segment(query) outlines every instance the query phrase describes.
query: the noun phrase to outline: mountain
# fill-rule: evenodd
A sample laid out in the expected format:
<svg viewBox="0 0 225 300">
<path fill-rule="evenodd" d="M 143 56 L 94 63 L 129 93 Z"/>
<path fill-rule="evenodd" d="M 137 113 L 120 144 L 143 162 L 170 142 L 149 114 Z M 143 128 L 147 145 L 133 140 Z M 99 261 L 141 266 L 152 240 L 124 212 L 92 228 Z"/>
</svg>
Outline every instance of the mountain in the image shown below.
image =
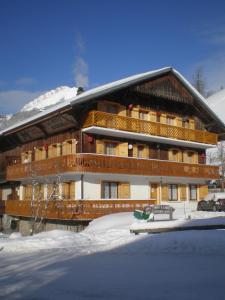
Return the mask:
<svg viewBox="0 0 225 300">
<path fill-rule="evenodd" d="M 0 118 L 0 130 L 13 125 L 14 124 L 27 118 L 32 116 L 53 106 L 58 103 L 63 102 L 77 95 L 77 88 L 75 87 L 61 86 L 55 89 L 51 90 L 32 100 L 23 106 L 21 110 L 13 115 L 7 116 Z"/>
<path fill-rule="evenodd" d="M 50 106 L 54 105 L 57 103 L 64 101 L 73 97 L 76 96 L 77 92 L 77 88 L 75 87 L 62 86 L 52 90 L 51 90 L 45 93 L 31 101 L 24 105 L 22 109 L 20 111 L 22 112 L 34 110 L 43 110 Z"/>
<path fill-rule="evenodd" d="M 225 89 L 223 89 L 219 91 L 207 98 L 206 101 L 209 106 L 220 118 L 224 123 L 225 121 Z"/>
</svg>

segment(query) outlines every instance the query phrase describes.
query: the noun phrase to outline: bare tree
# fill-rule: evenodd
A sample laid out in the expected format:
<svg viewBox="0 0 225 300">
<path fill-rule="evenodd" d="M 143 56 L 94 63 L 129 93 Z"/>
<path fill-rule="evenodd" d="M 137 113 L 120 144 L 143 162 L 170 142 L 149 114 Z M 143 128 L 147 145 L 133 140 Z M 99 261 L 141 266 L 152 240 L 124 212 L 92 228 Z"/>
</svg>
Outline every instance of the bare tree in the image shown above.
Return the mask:
<svg viewBox="0 0 225 300">
<path fill-rule="evenodd" d="M 203 68 L 204 67 L 200 66 L 195 70 L 193 77 L 193 85 L 198 91 L 201 95 L 205 97 L 206 95 L 206 87 Z"/>
<path fill-rule="evenodd" d="M 214 150 L 213 151 L 211 150 L 207 152 L 207 160 L 209 164 L 211 164 L 219 166 L 220 175 L 221 181 L 221 188 L 224 188 L 225 174 L 225 141 L 222 141 L 217 144 L 217 148 Z"/>
</svg>

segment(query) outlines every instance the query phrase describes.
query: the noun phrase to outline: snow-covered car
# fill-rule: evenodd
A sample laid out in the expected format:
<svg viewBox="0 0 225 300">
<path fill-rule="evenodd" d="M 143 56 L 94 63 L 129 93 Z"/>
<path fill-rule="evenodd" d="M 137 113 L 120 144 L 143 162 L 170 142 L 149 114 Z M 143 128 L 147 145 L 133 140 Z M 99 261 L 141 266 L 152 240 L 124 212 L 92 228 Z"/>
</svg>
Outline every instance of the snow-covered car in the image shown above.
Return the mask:
<svg viewBox="0 0 225 300">
<path fill-rule="evenodd" d="M 225 193 L 211 193 L 207 195 L 204 200 L 199 201 L 197 208 L 198 211 L 225 211 Z"/>
</svg>

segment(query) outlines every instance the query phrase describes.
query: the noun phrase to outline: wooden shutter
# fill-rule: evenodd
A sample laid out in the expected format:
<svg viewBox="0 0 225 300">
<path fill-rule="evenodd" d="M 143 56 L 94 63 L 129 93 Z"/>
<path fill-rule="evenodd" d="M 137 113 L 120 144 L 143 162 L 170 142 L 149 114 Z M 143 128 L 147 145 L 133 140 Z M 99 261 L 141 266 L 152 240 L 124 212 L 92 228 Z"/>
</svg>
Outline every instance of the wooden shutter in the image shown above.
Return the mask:
<svg viewBox="0 0 225 300">
<path fill-rule="evenodd" d="M 62 198 L 66 200 L 69 199 L 70 199 L 70 183 L 68 182 L 63 182 L 62 185 Z"/>
<path fill-rule="evenodd" d="M 167 123 L 166 118 L 166 114 L 161 114 L 160 118 L 160 122 L 164 124 L 166 124 Z"/>
<path fill-rule="evenodd" d="M 166 184 L 162 185 L 162 200 L 164 201 L 168 201 L 168 185 L 164 185 Z"/>
<path fill-rule="evenodd" d="M 133 108 L 131 112 L 131 115 L 133 118 L 137 118 L 138 120 L 139 116 L 139 112 L 138 108 Z"/>
<path fill-rule="evenodd" d="M 193 162 L 194 164 L 198 164 L 198 154 L 199 153 L 195 152 L 193 154 Z"/>
<path fill-rule="evenodd" d="M 130 199 L 130 184 L 128 183 L 119 183 L 118 186 L 118 198 L 123 199 Z"/>
<path fill-rule="evenodd" d="M 186 185 L 179 185 L 180 199 L 180 201 L 184 201 L 187 200 L 186 191 Z"/>
<path fill-rule="evenodd" d="M 135 144 L 133 144 L 133 157 L 137 157 L 137 145 Z"/>
<path fill-rule="evenodd" d="M 105 151 L 104 147 L 105 149 L 104 145 L 104 142 L 101 140 L 96 140 L 96 153 L 100 154 L 104 154 L 105 153 L 104 149 Z"/>
<path fill-rule="evenodd" d="M 151 186 L 151 190 L 150 188 L 151 192 L 150 195 L 150 199 L 156 199 L 157 201 L 158 197 L 158 184 L 152 183 Z"/>
<path fill-rule="evenodd" d="M 206 185 L 203 185 L 199 186 L 199 200 L 200 200 L 204 199 L 205 195 L 206 197 L 208 193 L 208 186 Z"/>
<path fill-rule="evenodd" d="M 118 154 L 119 156 L 123 156 L 128 157 L 128 143 L 119 143 L 117 147 L 118 147 Z"/>
<path fill-rule="evenodd" d="M 183 151 L 178 151 L 177 154 L 177 160 L 178 162 L 182 162 L 182 157 L 183 159 L 182 155 L 183 157 L 182 152 Z"/>
<path fill-rule="evenodd" d="M 155 122 L 156 122 L 156 112 L 151 111 L 150 114 L 150 121 Z"/>
<path fill-rule="evenodd" d="M 75 182 L 70 182 L 70 198 L 71 200 L 75 200 Z"/>
<path fill-rule="evenodd" d="M 143 149 L 143 158 L 144 158 L 148 159 L 149 157 L 149 148 L 146 144 Z"/>
<path fill-rule="evenodd" d="M 32 199 L 32 185 L 25 185 L 24 188 L 24 198 L 23 196 L 24 200 L 31 201 Z"/>
<path fill-rule="evenodd" d="M 182 127 L 182 118 L 178 117 L 177 117 L 175 119 L 175 124 L 173 125 L 177 126 Z"/>
<path fill-rule="evenodd" d="M 122 116 L 126 116 L 126 107 L 122 105 L 119 105 L 118 108 L 118 115 Z"/>
<path fill-rule="evenodd" d="M 190 129 L 195 129 L 195 121 L 193 119 L 189 119 L 189 123 Z"/>
</svg>

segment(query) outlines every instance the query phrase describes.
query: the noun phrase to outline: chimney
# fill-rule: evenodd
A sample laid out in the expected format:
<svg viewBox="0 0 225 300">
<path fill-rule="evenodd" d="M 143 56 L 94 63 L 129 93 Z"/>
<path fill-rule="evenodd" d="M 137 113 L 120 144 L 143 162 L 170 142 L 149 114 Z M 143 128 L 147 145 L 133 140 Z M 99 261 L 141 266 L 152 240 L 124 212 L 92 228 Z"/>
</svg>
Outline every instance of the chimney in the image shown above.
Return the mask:
<svg viewBox="0 0 225 300">
<path fill-rule="evenodd" d="M 77 95 L 79 95 L 84 92 L 84 88 L 82 87 L 78 87 L 77 91 Z"/>
</svg>

